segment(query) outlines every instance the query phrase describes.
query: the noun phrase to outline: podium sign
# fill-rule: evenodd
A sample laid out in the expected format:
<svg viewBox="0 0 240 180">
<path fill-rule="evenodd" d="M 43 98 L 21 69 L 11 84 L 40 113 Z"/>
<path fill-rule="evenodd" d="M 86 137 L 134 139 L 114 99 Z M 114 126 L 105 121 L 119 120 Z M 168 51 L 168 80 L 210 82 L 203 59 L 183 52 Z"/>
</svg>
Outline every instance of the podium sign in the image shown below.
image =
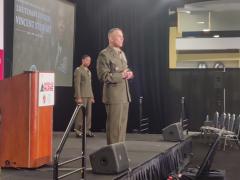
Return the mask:
<svg viewBox="0 0 240 180">
<path fill-rule="evenodd" d="M 54 93 L 55 89 L 54 88 L 54 73 L 39 73 L 39 89 L 38 106 L 53 106 L 54 104 Z"/>
</svg>

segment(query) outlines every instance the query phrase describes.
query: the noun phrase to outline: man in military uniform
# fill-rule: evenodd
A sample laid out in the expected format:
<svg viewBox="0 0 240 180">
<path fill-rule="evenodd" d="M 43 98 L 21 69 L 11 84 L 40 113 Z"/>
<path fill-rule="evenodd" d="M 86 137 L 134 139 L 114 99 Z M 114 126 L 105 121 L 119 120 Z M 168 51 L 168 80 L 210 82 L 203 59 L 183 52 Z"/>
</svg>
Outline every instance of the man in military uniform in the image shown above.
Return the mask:
<svg viewBox="0 0 240 180">
<path fill-rule="evenodd" d="M 103 83 L 103 93 L 102 100 L 105 105 L 106 110 L 107 114 L 106 127 L 107 140 L 107 144 L 111 144 L 125 141 L 127 124 L 129 103 L 131 99 L 129 91 L 128 79 L 133 79 L 133 72 L 128 68 L 127 61 L 125 54 L 121 49 L 122 48 L 124 39 L 122 30 L 118 28 L 114 28 L 109 30 L 108 34 L 109 46 L 100 52 L 97 61 L 97 71 L 98 77 Z"/>
<path fill-rule="evenodd" d="M 82 58 L 82 62 L 80 66 L 75 69 L 74 74 L 74 84 L 75 92 L 74 96 L 75 98 L 75 102 L 78 104 L 84 104 L 86 108 L 86 124 L 87 136 L 90 137 L 94 137 L 94 134 L 90 131 L 91 127 L 92 104 L 93 102 L 94 104 L 94 98 L 92 89 L 91 78 L 91 73 L 89 69 L 87 68 L 90 66 L 91 62 L 91 57 L 85 54 Z M 74 130 L 76 134 L 77 138 L 78 137 L 82 136 L 82 130 L 83 118 L 82 111 L 80 110 L 76 118 Z"/>
</svg>

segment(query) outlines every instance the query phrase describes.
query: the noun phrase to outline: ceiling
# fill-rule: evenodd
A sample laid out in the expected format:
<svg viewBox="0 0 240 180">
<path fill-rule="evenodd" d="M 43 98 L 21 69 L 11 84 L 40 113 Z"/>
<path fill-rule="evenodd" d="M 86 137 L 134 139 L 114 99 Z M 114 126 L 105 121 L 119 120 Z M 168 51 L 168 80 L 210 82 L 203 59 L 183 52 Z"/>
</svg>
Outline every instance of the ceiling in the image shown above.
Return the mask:
<svg viewBox="0 0 240 180">
<path fill-rule="evenodd" d="M 197 2 L 195 3 L 185 4 L 183 9 L 189 11 L 213 11 L 217 12 L 222 11 L 240 11 L 240 0 L 213 0 L 211 1 Z"/>
</svg>

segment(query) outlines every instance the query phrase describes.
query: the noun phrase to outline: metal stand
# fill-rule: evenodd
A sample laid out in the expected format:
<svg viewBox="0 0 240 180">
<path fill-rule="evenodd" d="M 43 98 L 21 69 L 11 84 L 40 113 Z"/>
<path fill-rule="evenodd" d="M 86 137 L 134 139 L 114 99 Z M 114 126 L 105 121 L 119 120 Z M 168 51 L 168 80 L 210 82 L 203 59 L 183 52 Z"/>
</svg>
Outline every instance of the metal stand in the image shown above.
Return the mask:
<svg viewBox="0 0 240 180">
<path fill-rule="evenodd" d="M 225 82 L 223 84 L 223 113 L 226 113 L 226 95 Z M 226 68 L 224 66 L 223 71 L 224 74 L 226 72 Z M 223 77 L 224 79 L 224 76 Z"/>
<path fill-rule="evenodd" d="M 143 118 L 142 111 L 143 101 L 143 97 L 139 97 L 139 124 L 138 133 L 148 133 L 149 129 L 149 118 Z"/>
<path fill-rule="evenodd" d="M 224 113 L 226 113 L 226 96 L 225 79 L 225 75 L 226 69 L 224 66 L 224 68 L 217 71 L 214 73 L 218 74 L 220 74 L 215 77 L 216 78 L 215 81 L 216 97 L 216 99 L 217 111 Z"/>
<path fill-rule="evenodd" d="M 189 131 L 188 129 L 189 121 L 186 116 L 185 109 L 185 97 L 181 97 L 181 109 L 180 118 L 180 122 L 184 131 L 185 129 L 186 131 L 187 136 Z"/>
<path fill-rule="evenodd" d="M 86 113 L 85 111 L 86 109 L 83 104 L 79 104 L 81 105 L 77 105 L 72 116 L 70 121 L 58 147 L 56 152 L 54 156 L 53 175 L 53 180 L 58 180 L 73 174 L 74 173 L 81 171 L 81 179 L 85 179 L 86 163 L 86 121 Z M 59 158 L 63 148 L 65 144 L 72 127 L 75 121 L 75 119 L 80 109 L 82 110 L 83 114 L 83 130 L 82 143 L 82 147 L 81 156 L 59 163 Z M 59 167 L 64 165 L 75 161 L 81 159 L 82 161 L 82 167 L 65 174 L 59 176 Z"/>
</svg>

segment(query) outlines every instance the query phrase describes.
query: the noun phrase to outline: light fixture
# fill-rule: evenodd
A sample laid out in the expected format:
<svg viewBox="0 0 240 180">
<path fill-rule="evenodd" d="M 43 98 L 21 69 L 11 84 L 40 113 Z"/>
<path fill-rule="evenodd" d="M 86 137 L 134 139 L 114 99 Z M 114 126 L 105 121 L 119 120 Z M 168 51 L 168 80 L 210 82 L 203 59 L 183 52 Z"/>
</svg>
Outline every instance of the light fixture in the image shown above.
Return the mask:
<svg viewBox="0 0 240 180">
<path fill-rule="evenodd" d="M 205 22 L 203 21 L 198 21 L 197 24 L 205 24 Z"/>
<path fill-rule="evenodd" d="M 204 29 L 201 31 L 205 32 L 209 32 L 211 30 L 209 29 Z"/>
<path fill-rule="evenodd" d="M 219 38 L 221 36 L 217 34 L 212 36 L 215 38 Z"/>
</svg>

